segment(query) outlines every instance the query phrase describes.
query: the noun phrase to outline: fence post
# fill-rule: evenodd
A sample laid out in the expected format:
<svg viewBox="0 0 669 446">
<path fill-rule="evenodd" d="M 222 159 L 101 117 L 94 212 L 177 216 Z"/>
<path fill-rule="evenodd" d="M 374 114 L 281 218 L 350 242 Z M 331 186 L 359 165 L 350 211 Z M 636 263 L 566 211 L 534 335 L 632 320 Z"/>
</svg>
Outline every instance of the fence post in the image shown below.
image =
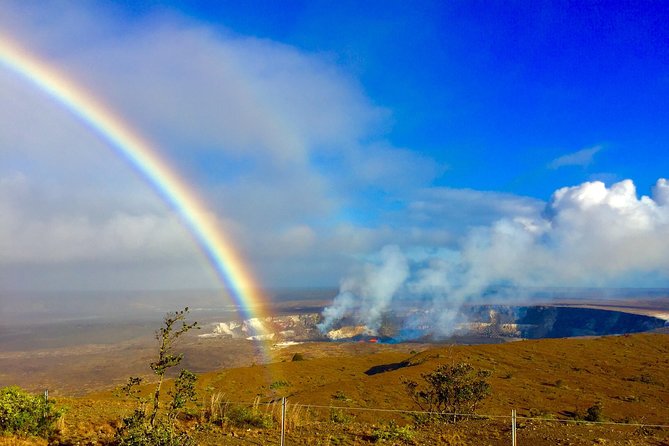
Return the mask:
<svg viewBox="0 0 669 446">
<path fill-rule="evenodd" d="M 512 414 L 511 418 L 512 424 L 512 432 L 511 430 L 512 436 L 512 446 L 517 446 L 516 431 L 516 410 L 512 408 Z"/>
<path fill-rule="evenodd" d="M 285 445 L 285 429 L 286 407 L 286 397 L 282 397 L 281 419 L 281 434 L 280 445 L 283 446 Z"/>
<path fill-rule="evenodd" d="M 49 393 L 48 389 L 45 389 L 44 394 L 44 406 L 43 417 L 45 418 L 47 417 L 48 405 L 48 393 Z"/>
</svg>

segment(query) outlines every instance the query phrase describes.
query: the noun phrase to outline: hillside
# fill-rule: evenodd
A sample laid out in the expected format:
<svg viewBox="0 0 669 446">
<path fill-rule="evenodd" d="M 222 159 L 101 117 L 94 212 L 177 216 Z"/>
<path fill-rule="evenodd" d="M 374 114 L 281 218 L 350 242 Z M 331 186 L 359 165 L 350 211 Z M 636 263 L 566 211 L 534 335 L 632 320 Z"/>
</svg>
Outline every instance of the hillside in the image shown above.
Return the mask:
<svg viewBox="0 0 669 446">
<path fill-rule="evenodd" d="M 288 396 L 289 430 L 287 444 L 476 444 L 505 445 L 510 443 L 510 424 L 508 416 L 515 407 L 519 417 L 518 442 L 523 445 L 576 444 L 669 445 L 669 429 L 577 423 L 559 423 L 553 420 L 573 420 L 597 402 L 602 404 L 604 421 L 666 425 L 669 418 L 669 336 L 662 334 L 637 334 L 611 337 L 534 340 L 495 345 L 421 347 L 419 352 L 400 351 L 397 346 L 351 343 L 318 343 L 293 346 L 280 352 L 276 363 L 202 373 L 197 384 L 205 407 L 210 405 L 212 396 L 237 403 L 250 403 L 260 396 L 258 411 L 279 417 L 278 397 Z M 402 376 L 416 380 L 441 364 L 462 362 L 490 370 L 492 394 L 478 410 L 487 418 L 434 427 L 400 427 L 413 424 L 413 417 L 402 413 L 365 411 L 358 408 L 415 410 L 401 383 Z M 75 444 L 92 444 L 111 435 L 118 419 L 132 407 L 107 390 L 80 397 L 62 397 L 58 403 L 69 407 L 61 437 Z M 232 426 L 210 427 L 195 434 L 201 444 L 278 444 L 278 428 L 276 422 L 272 427 L 260 428 Z M 302 353 L 305 360 L 291 361 L 294 353 Z M 418 350 L 419 345 L 404 344 L 402 348 Z M 528 420 L 521 417 L 541 418 Z"/>
</svg>

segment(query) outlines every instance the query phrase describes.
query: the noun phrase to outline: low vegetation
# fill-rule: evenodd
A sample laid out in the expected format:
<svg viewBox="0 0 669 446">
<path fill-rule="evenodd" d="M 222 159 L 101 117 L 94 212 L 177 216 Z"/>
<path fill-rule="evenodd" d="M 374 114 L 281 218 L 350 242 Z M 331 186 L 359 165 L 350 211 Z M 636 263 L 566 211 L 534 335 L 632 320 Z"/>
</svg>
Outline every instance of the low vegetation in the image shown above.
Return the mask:
<svg viewBox="0 0 669 446">
<path fill-rule="evenodd" d="M 0 446 L 25 444 L 52 445 L 173 445 L 277 444 L 281 422 L 281 396 L 288 395 L 286 444 L 442 444 L 446 445 L 485 444 L 496 446 L 509 445 L 509 410 L 518 410 L 518 443 L 545 446 L 557 444 L 621 444 L 648 445 L 669 444 L 669 430 L 650 426 L 612 426 L 592 423 L 599 421 L 663 424 L 669 415 L 669 387 L 663 384 L 669 368 L 669 335 L 643 335 L 585 339 L 524 341 L 501 345 L 455 346 L 339 344 L 311 344 L 308 361 L 291 361 L 296 352 L 304 351 L 304 345 L 279 351 L 273 364 L 215 371 L 196 375 L 184 369 L 176 333 L 188 326 L 186 310 L 168 315 L 158 335 L 158 351 L 146 372 L 154 372 L 154 383 L 133 376 L 114 397 L 107 391 L 76 398 L 58 396 L 59 406 L 17 388 L 3 390 L 0 409 L 10 406 L 9 400 L 33 401 L 18 406 L 32 408 L 15 424 L 5 422 L 7 409 L 2 415 Z M 435 414 L 416 417 L 393 409 L 431 411 Z M 48 424 L 36 429 L 10 427 L 35 425 L 35 421 Z M 60 417 L 63 405 L 69 407 L 66 416 Z"/>
<path fill-rule="evenodd" d="M 408 395 L 421 410 L 427 413 L 420 420 L 431 421 L 437 420 L 455 422 L 474 414 L 481 401 L 491 393 L 491 387 L 487 380 L 491 373 L 486 370 L 477 370 L 470 364 L 465 362 L 452 365 L 445 364 L 438 367 L 432 372 L 421 375 L 426 384 L 420 385 L 415 380 L 403 379 Z"/>
<path fill-rule="evenodd" d="M 599 422 L 604 421 L 603 414 L 603 407 L 601 402 L 598 402 L 588 408 L 585 415 L 584 420 L 591 422 Z"/>
<path fill-rule="evenodd" d="M 416 435 L 415 429 L 410 426 L 398 426 L 396 422 L 391 422 L 386 426 L 375 428 L 372 434 L 371 439 L 375 442 L 395 444 L 402 443 L 411 443 Z"/>
<path fill-rule="evenodd" d="M 290 386 L 290 383 L 284 380 L 279 380 L 272 382 L 270 385 L 270 389 L 276 390 L 279 389 Z"/>
<path fill-rule="evenodd" d="M 226 409 L 223 413 L 223 417 L 221 421 L 222 426 L 230 425 L 243 428 L 260 428 L 265 429 L 273 427 L 273 420 L 272 413 L 262 410 L 257 402 L 251 406 L 237 405 L 228 405 Z"/>
<path fill-rule="evenodd" d="M 56 431 L 56 424 L 62 415 L 62 410 L 55 409 L 55 401 L 49 399 L 45 396 L 31 394 L 15 386 L 0 389 L 0 434 L 14 434 L 20 436 L 35 436 L 48 438 Z"/>
</svg>

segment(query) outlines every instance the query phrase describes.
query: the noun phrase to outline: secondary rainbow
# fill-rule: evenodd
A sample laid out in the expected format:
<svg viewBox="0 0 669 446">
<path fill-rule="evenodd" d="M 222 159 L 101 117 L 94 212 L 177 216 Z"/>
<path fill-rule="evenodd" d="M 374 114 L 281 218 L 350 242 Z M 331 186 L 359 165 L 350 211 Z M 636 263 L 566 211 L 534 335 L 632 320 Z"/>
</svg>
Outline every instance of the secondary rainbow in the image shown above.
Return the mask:
<svg viewBox="0 0 669 446">
<path fill-rule="evenodd" d="M 183 222 L 209 260 L 224 288 L 230 292 L 246 318 L 265 316 L 263 300 L 258 287 L 236 250 L 219 229 L 215 216 L 207 208 L 197 195 L 167 164 L 149 142 L 134 131 L 120 118 L 83 89 L 70 81 L 53 67 L 38 60 L 7 39 L 0 36 L 0 63 L 29 81 L 68 110 L 101 136 L 115 151 L 129 162 L 151 185 L 156 191 L 180 216 Z"/>
</svg>

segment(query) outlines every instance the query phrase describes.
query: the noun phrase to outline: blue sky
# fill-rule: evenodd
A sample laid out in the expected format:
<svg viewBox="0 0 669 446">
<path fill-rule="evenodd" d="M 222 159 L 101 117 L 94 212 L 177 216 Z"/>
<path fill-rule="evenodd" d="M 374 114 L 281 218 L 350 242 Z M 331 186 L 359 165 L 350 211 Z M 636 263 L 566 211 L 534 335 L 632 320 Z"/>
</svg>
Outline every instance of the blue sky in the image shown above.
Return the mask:
<svg viewBox="0 0 669 446">
<path fill-rule="evenodd" d="M 511 192 L 546 199 L 556 188 L 601 176 L 609 180 L 632 178 L 647 189 L 668 169 L 669 157 L 661 156 L 667 145 L 667 98 L 669 94 L 669 31 L 667 6 L 661 2 L 461 2 L 336 2 L 243 3 L 242 9 L 237 2 L 187 2 L 174 8 L 200 20 L 240 33 L 279 41 L 310 52 L 325 53 L 337 66 L 360 82 L 366 94 L 374 103 L 390 109 L 392 116 L 386 135 L 394 144 L 422 152 L 449 169 L 433 183 L 439 185 Z M 544 169 L 553 158 L 597 145 L 606 148 L 591 165 L 551 172 Z"/>
<path fill-rule="evenodd" d="M 623 257 L 664 237 L 668 232 L 663 179 L 669 170 L 669 9 L 665 2 L 230 2 L 58 2 L 7 2 L 0 15 L 3 33 L 63 72 L 122 115 L 137 130 L 157 143 L 163 156 L 200 192 L 265 286 L 335 286 L 377 258 L 385 245 L 397 246 L 410 263 L 410 284 L 427 264 L 455 262 L 455 270 L 480 271 L 480 260 L 509 258 L 497 244 L 499 232 L 514 234 L 514 247 L 532 237 L 517 262 L 542 264 L 541 270 L 485 268 L 485 285 L 513 282 L 522 285 L 655 286 L 668 284 L 661 254 L 623 264 L 593 264 L 606 245 L 616 247 Z M 216 286 L 206 265 L 171 210 L 75 120 L 7 71 L 0 70 L 3 121 L 0 144 L 0 204 L 4 213 L 0 275 L 6 289 L 82 288 L 87 289 L 205 287 Z M 624 228 L 599 239 L 594 223 Z M 441 283 L 454 278 L 435 267 L 427 268 Z M 574 188 L 558 197 L 553 194 L 564 187 Z M 565 260 L 548 265 L 547 257 Z M 590 185 L 603 180 L 605 189 Z"/>
<path fill-rule="evenodd" d="M 575 183 L 599 175 L 620 179 L 634 176 L 648 188 L 667 170 L 667 157 L 660 156 L 667 143 L 667 114 L 666 99 L 669 92 L 669 31 L 667 6 L 660 2 L 465 2 L 294 2 L 188 2 L 159 2 L 131 2 L 120 10 L 128 20 L 140 20 L 166 9 L 205 23 L 225 33 L 231 32 L 280 42 L 324 57 L 360 83 L 365 93 L 374 103 L 390 109 L 392 116 L 384 132 L 396 145 L 419 150 L 449 168 L 449 172 L 439 177 L 434 184 L 511 192 L 544 198 L 566 182 Z M 559 175 L 537 175 L 551 160 L 564 154 L 597 145 L 607 146 L 597 165 Z M 634 157 L 624 155 L 634 146 Z"/>
</svg>

